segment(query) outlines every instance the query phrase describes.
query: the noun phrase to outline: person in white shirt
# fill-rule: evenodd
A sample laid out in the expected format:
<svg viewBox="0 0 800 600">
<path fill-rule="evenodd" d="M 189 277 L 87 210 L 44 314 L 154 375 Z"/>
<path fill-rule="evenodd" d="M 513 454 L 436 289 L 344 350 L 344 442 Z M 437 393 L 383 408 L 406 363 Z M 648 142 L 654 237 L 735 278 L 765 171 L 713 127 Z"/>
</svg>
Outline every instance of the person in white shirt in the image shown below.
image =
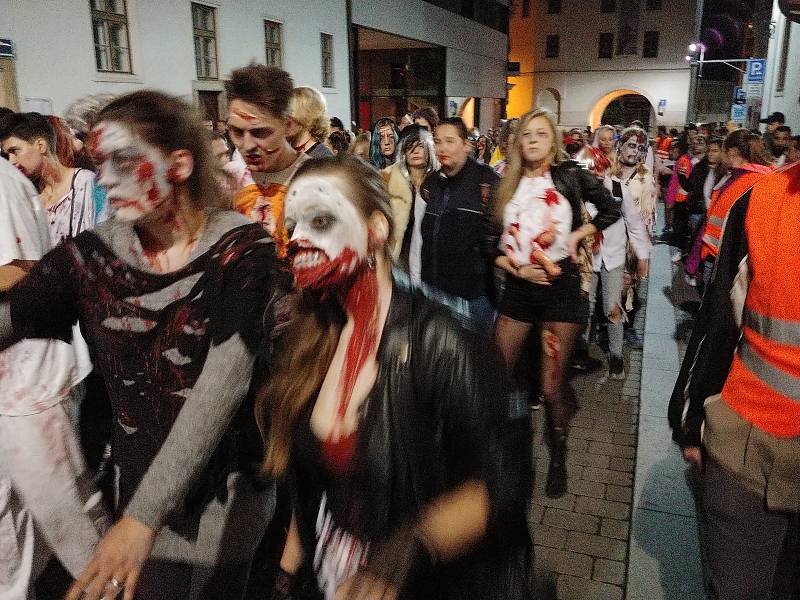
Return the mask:
<svg viewBox="0 0 800 600">
<path fill-rule="evenodd" d="M 45 565 L 51 549 L 67 570 L 76 578 L 88 565 L 101 532 L 108 522 L 84 461 L 74 428 L 74 401 L 71 391 L 85 373 L 79 372 L 73 348 L 65 342 L 54 340 L 24 340 L 0 353 L 0 600 L 23 600 L 32 597 L 34 581 Z M 5 160 L 0 158 L 0 293 L 9 289 L 49 250 L 50 243 L 45 211 L 31 182 Z"/>
<path fill-rule="evenodd" d="M 645 157 L 648 142 L 646 133 L 641 128 L 628 128 L 623 132 L 617 145 L 615 160 L 604 184 L 621 203 L 622 218 L 595 237 L 593 252 L 593 275 L 589 298 L 590 304 L 590 315 L 593 314 L 598 283 L 602 282 L 603 311 L 608 319 L 609 351 L 609 378 L 621 379 L 625 377 L 624 363 L 622 355 L 626 314 L 622 302 L 622 296 L 628 245 L 629 241 L 638 262 L 638 275 L 643 278 L 647 275 L 649 256 L 652 246 L 651 240 L 656 194 L 655 184 L 651 173 L 641 160 Z M 595 208 L 589 206 L 590 215 Z"/>
</svg>

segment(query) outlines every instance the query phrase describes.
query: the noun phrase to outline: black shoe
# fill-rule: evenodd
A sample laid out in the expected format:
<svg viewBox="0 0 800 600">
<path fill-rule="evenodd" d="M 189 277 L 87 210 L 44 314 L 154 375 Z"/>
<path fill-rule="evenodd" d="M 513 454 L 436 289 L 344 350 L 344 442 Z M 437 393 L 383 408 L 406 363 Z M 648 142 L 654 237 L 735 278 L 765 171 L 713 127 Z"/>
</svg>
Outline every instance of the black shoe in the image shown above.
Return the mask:
<svg viewBox="0 0 800 600">
<path fill-rule="evenodd" d="M 575 371 L 585 373 L 592 373 L 600 370 L 603 366 L 603 362 L 600 360 L 590 356 L 588 353 L 582 353 L 579 355 L 575 355 L 572 360 L 570 366 Z"/>
<path fill-rule="evenodd" d="M 620 357 L 611 355 L 609 359 L 609 379 L 615 379 L 620 380 L 625 379 L 624 360 Z"/>
<path fill-rule="evenodd" d="M 566 449 L 566 432 L 564 428 L 553 428 L 550 438 L 550 461 L 545 489 L 546 496 L 552 498 L 560 498 L 567 492 Z"/>
</svg>

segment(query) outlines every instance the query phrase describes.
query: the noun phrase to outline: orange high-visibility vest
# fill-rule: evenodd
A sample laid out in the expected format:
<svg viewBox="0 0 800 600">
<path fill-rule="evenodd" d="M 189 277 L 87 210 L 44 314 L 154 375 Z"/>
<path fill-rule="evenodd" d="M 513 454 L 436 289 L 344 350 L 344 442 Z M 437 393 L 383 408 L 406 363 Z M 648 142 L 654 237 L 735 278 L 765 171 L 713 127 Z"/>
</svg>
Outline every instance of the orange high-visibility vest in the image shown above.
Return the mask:
<svg viewBox="0 0 800 600">
<path fill-rule="evenodd" d="M 674 169 L 680 174 L 687 178 L 690 176 L 694 166 L 692 160 L 688 154 L 681 155 L 676 162 Z M 688 194 L 686 191 L 679 187 L 674 199 L 675 203 L 685 203 L 688 198 Z"/>
<path fill-rule="evenodd" d="M 702 244 L 701 255 L 702 260 L 709 258 L 715 259 L 720 247 L 724 222 L 733 204 L 752 187 L 760 179 L 764 177 L 765 173 L 744 170 L 732 175 L 733 181 L 727 182 L 720 188 L 713 191 L 709 205 Z"/>
<path fill-rule="evenodd" d="M 742 337 L 721 395 L 731 408 L 759 429 L 778 437 L 792 437 L 800 435 L 800 278 L 798 272 L 800 259 L 800 162 L 790 167 L 761 179 L 752 189 L 745 224 L 749 254 L 749 266 L 752 277 L 746 297 L 742 323 Z"/>
</svg>

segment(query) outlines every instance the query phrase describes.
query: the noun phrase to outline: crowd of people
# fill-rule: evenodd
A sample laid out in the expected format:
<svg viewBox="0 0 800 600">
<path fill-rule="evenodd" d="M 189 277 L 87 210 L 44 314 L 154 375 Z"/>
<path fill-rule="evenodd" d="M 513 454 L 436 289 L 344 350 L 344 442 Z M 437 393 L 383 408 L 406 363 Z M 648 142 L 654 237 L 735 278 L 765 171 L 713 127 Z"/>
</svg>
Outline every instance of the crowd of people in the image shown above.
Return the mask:
<svg viewBox="0 0 800 600">
<path fill-rule="evenodd" d="M 544 408 L 549 461 L 545 493 L 559 499 L 568 489 L 567 437 L 577 405 L 570 374 L 606 369 L 609 380 L 626 377 L 624 346 L 643 345 L 632 325 L 648 270 L 659 197 L 668 208 L 668 227 L 659 235 L 685 263 L 687 280 L 719 296 L 712 266 L 725 258 L 726 276 L 736 276 L 721 228 L 737 199 L 779 164 L 797 162 L 797 137 L 770 122 L 766 142 L 748 130 L 729 131 L 724 139 L 691 126 L 650 139 L 642 123 L 562 131 L 550 112 L 535 108 L 482 134 L 457 117 L 441 118 L 432 107 L 377 120 L 368 132 L 350 131 L 328 111 L 320 91 L 295 85 L 286 71 L 254 64 L 234 70 L 225 86 L 229 114 L 225 122 L 203 121 L 185 102 L 155 91 L 81 98 L 60 117 L 0 112 L 0 550 L 0 600 L 24 600 L 52 554 L 74 579 L 66 598 L 244 598 L 254 573 L 268 573 L 272 599 L 532 598 L 532 542 L 525 517 L 532 492 L 530 409 Z M 698 463 L 703 406 L 696 394 L 674 426 L 687 459 Z M 85 441 L 87 422 L 102 442 L 93 452 Z M 782 511 L 798 497 L 781 487 Z M 782 446 L 776 452 L 796 463 L 798 453 Z M 799 417 L 778 428 L 795 436 Z M 795 476 L 785 469 L 769 481 Z"/>
</svg>

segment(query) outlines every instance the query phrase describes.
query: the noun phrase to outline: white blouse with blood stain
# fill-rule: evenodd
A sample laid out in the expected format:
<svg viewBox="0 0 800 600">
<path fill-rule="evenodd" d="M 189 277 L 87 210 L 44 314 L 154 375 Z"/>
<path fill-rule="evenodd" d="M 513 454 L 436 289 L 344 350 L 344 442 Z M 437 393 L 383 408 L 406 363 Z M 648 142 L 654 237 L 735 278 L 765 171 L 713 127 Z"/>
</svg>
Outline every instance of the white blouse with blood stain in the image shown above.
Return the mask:
<svg viewBox="0 0 800 600">
<path fill-rule="evenodd" d="M 75 351 L 71 345 L 58 340 L 24 340 L 0 353 L 0 416 L 23 416 L 39 413 L 62 402 L 68 394 L 70 389 L 82 379 L 77 366 Z M 0 266 L 8 264 L 15 260 L 39 260 L 50 248 L 47 225 L 46 214 L 34 189 L 28 181 L 4 160 L 0 159 Z"/>
</svg>

